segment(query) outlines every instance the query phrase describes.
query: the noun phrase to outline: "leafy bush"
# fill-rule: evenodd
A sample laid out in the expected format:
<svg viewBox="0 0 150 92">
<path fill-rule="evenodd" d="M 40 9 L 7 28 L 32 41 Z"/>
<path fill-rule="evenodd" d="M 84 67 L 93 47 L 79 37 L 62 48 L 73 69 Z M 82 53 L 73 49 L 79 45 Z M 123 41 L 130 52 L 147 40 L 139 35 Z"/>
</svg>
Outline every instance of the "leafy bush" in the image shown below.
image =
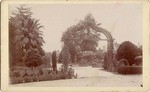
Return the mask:
<svg viewBox="0 0 150 92">
<path fill-rule="evenodd" d="M 40 55 L 38 50 L 36 49 L 30 48 L 26 53 L 23 60 L 24 60 L 24 62 L 25 66 L 30 67 L 35 67 L 39 66 L 43 63 L 42 60 L 42 56 Z"/>
<path fill-rule="evenodd" d="M 18 77 L 12 76 L 10 76 L 10 84 L 14 84 L 23 83 L 29 82 L 44 81 L 53 80 L 64 79 L 68 79 L 73 77 L 76 78 L 75 75 L 69 73 L 69 70 L 68 73 L 66 73 L 63 71 L 62 70 L 62 69 L 57 72 L 59 73 L 54 72 L 56 71 L 51 71 L 50 73 L 39 75 L 41 74 L 32 76 L 28 74 L 28 75 L 23 77 L 23 75 L 17 76 Z M 23 71 L 15 70 L 20 73 Z M 13 73 L 12 71 L 11 73 Z"/>
<path fill-rule="evenodd" d="M 92 65 L 94 67 L 101 67 L 101 58 L 98 58 L 96 54 L 94 53 L 96 52 L 90 51 L 86 51 L 82 54 L 82 58 L 78 63 L 79 66 L 87 66 Z"/>
</svg>

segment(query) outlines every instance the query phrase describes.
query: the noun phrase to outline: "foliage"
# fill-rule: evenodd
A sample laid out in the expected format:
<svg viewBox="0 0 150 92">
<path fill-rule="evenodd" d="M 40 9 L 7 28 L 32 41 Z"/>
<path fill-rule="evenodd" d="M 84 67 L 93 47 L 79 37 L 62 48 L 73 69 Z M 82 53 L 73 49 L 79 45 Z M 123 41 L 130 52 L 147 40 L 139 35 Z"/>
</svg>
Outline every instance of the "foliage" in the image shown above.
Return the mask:
<svg viewBox="0 0 150 92">
<path fill-rule="evenodd" d="M 52 54 L 52 65 L 53 71 L 56 71 L 57 69 L 57 60 L 56 53 L 57 55 L 56 51 L 53 51 Z"/>
<path fill-rule="evenodd" d="M 83 40 L 81 44 L 81 50 L 84 51 L 88 51 L 88 50 L 92 51 L 96 51 L 96 47 L 98 46 L 98 43 L 93 40 L 89 39 L 85 40 Z"/>
<path fill-rule="evenodd" d="M 44 56 L 43 55 L 43 60 L 46 65 L 50 65 L 52 61 L 52 59 L 51 52 L 46 52 Z"/>
<path fill-rule="evenodd" d="M 103 64 L 103 68 L 106 69 L 108 68 L 108 52 L 104 52 L 104 57 L 103 62 L 104 60 Z"/>
<path fill-rule="evenodd" d="M 30 48 L 26 53 L 23 59 L 25 66 L 29 67 L 33 68 L 31 67 L 36 67 L 41 65 L 42 64 L 43 64 L 42 60 L 42 56 L 40 55 L 38 50 L 36 49 Z"/>
<path fill-rule="evenodd" d="M 129 65 L 132 65 L 134 62 L 134 58 L 138 55 L 139 51 L 137 46 L 132 43 L 128 41 L 124 41 L 126 42 L 121 43 L 118 49 L 117 50 L 116 58 L 118 61 L 122 59 L 126 59 L 129 63 Z"/>
<path fill-rule="evenodd" d="M 18 9 L 12 12 L 12 16 L 10 16 L 9 23 L 9 38 L 10 42 L 9 43 L 10 47 L 9 45 L 10 53 L 10 63 L 11 61 L 10 65 L 14 65 L 20 62 L 22 62 L 22 58 L 30 48 L 37 48 L 42 56 L 44 55 L 44 52 L 42 48 L 40 47 L 43 45 L 44 41 L 42 37 L 42 31 L 39 30 L 44 26 L 41 26 L 41 25 L 37 19 L 33 18 L 32 19 L 32 15 L 31 8 L 26 8 L 25 5 L 20 5 L 20 7 L 15 8 Z"/>
<path fill-rule="evenodd" d="M 65 73 L 68 69 L 68 66 L 70 59 L 69 49 L 68 46 L 64 46 L 62 50 L 62 60 L 63 66 Z"/>
<path fill-rule="evenodd" d="M 15 70 L 11 71 L 13 70 L 9 71 L 11 72 L 10 79 L 11 84 L 15 84 L 27 82 L 42 81 L 54 80 L 63 79 L 69 79 L 73 77 L 75 78 L 78 77 L 73 74 L 68 73 L 70 72 L 69 70 L 67 74 L 66 74 L 61 70 L 63 69 L 59 70 L 58 69 L 58 73 L 54 73 L 56 72 L 49 70 L 51 71 L 43 70 L 42 69 L 43 74 L 42 75 L 38 74 L 37 74 L 34 76 L 33 77 L 31 72 L 33 72 L 33 71 L 25 67 L 21 67 L 24 68 L 29 71 L 27 71 L 27 76 L 22 76 L 24 75 L 23 71 L 24 73 L 24 70 L 19 68 L 19 70 L 16 69 L 16 72 L 19 73 L 20 76 L 15 77 L 14 75 L 13 77 L 14 73 L 13 71 Z M 46 72 L 48 73 L 45 73 Z"/>
<path fill-rule="evenodd" d="M 60 53 L 59 52 L 58 63 L 62 63 L 62 49 Z"/>
<path fill-rule="evenodd" d="M 26 52 L 30 47 L 37 48 L 40 46 L 42 46 L 43 42 L 44 42 L 42 36 L 41 38 L 42 32 L 43 31 L 38 30 L 43 26 L 38 26 L 41 24 L 38 24 L 38 21 L 40 21 L 35 19 L 29 18 L 28 17 L 26 18 L 23 20 L 22 19 L 23 24 L 21 28 L 16 30 L 17 32 L 17 36 L 16 34 L 15 40 L 16 44 L 22 47 L 23 47 L 23 48 Z"/>
<path fill-rule="evenodd" d="M 13 66 L 20 62 L 22 62 L 23 52 L 22 53 L 22 48 L 20 46 L 16 46 L 16 44 L 14 40 L 15 40 L 16 33 L 16 29 L 15 24 L 14 26 L 11 20 L 9 22 L 9 48 L 10 54 L 9 52 L 9 57 L 10 61 L 9 59 L 10 65 L 11 66 Z"/>
<path fill-rule="evenodd" d="M 102 67 L 102 55 L 96 52 L 90 51 L 84 51 L 81 59 L 77 64 L 77 65 L 82 66 L 91 66 L 92 64 L 92 67 Z M 99 56 L 101 57 L 98 57 Z"/>
<path fill-rule="evenodd" d="M 97 45 L 98 47 L 98 42 L 100 39 L 100 33 L 95 30 L 93 30 L 91 26 L 97 26 L 96 22 L 92 15 L 90 14 L 89 14 L 84 18 L 85 19 L 79 22 L 79 23 L 68 28 L 63 34 L 61 41 L 65 43 L 63 44 L 68 44 L 65 46 L 68 46 L 69 51 L 72 62 L 76 61 L 76 60 L 78 61 L 81 57 L 82 51 L 83 51 L 87 50 L 92 51 L 96 50 Z"/>
<path fill-rule="evenodd" d="M 71 62 L 74 63 L 76 60 L 77 54 L 76 56 L 77 52 L 76 49 L 74 48 L 76 47 L 71 44 L 69 44 L 69 50 Z"/>
</svg>

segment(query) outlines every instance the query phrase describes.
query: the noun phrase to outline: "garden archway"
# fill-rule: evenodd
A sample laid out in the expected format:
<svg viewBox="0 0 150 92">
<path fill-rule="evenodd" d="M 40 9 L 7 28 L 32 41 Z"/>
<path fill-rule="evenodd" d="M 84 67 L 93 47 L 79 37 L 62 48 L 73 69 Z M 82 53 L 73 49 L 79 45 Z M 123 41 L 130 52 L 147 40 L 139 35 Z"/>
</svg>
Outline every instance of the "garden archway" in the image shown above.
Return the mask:
<svg viewBox="0 0 150 92">
<path fill-rule="evenodd" d="M 113 59 L 113 39 L 111 34 L 110 33 L 110 32 L 103 28 L 98 26 L 98 25 L 95 20 L 91 14 L 87 15 L 83 21 L 81 21 L 76 25 L 72 26 L 66 30 L 67 31 L 63 34 L 62 38 L 62 42 L 64 42 L 64 46 L 69 47 L 68 43 L 69 44 L 75 45 L 74 43 L 76 42 L 72 40 L 77 40 L 77 42 L 81 42 L 79 41 L 81 40 L 79 36 L 76 36 L 76 34 L 78 34 L 80 32 L 84 34 L 85 29 L 87 32 L 87 33 L 91 31 L 91 30 L 97 32 L 102 33 L 106 36 L 107 40 L 106 38 L 107 44 L 107 53 L 106 58 L 108 58 L 103 61 L 107 63 L 107 70 L 109 71 L 113 71 L 113 62 L 114 64 Z M 100 38 L 99 41 L 101 40 Z"/>
</svg>

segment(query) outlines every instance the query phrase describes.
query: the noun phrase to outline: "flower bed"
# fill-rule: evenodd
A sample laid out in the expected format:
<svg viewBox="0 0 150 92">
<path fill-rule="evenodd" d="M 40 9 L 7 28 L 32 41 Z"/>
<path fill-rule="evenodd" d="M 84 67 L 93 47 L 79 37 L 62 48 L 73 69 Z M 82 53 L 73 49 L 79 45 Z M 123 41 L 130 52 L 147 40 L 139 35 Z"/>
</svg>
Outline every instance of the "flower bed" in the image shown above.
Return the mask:
<svg viewBox="0 0 150 92">
<path fill-rule="evenodd" d="M 15 75 L 14 72 L 11 72 L 10 77 L 10 84 L 26 83 L 29 82 L 44 81 L 52 80 L 65 79 L 69 79 L 74 77 L 75 78 L 76 78 L 74 74 L 69 74 L 69 70 L 67 73 L 65 73 L 61 70 L 57 71 L 58 72 L 52 71 L 48 71 L 48 73 L 44 73 L 44 72 L 46 72 L 47 71 L 42 71 L 43 73 L 41 74 L 34 74 L 36 75 L 31 74 L 31 70 L 29 75 L 29 69 L 26 75 L 22 73 L 24 71 L 22 70 L 23 71 L 15 70 L 16 71 Z"/>
<path fill-rule="evenodd" d="M 64 79 L 70 79 L 71 77 L 67 75 L 63 74 L 59 74 L 61 73 L 57 74 L 49 74 L 37 76 L 33 76 L 19 77 L 14 77 L 10 78 L 11 82 L 10 84 L 14 84 L 23 83 L 30 82 L 43 81 L 53 80 Z"/>
</svg>

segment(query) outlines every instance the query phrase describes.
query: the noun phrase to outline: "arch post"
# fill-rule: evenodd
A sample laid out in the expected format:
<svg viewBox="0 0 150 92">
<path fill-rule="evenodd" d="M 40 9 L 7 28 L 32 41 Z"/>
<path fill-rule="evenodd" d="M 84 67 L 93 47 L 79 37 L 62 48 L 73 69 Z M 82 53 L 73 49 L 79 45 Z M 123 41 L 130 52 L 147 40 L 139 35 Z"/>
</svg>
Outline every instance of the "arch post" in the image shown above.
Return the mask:
<svg viewBox="0 0 150 92">
<path fill-rule="evenodd" d="M 113 55 L 113 39 L 109 39 L 111 40 L 108 40 L 108 49 L 107 47 L 108 51 L 108 62 L 107 60 L 108 64 L 108 69 L 107 67 L 108 71 L 112 71 L 110 72 L 114 71 L 114 62 L 113 58 L 114 60 Z"/>
<path fill-rule="evenodd" d="M 107 67 L 105 68 L 109 71 L 114 71 L 114 64 L 113 51 L 113 44 L 114 38 L 113 40 L 112 36 L 109 31 L 106 30 L 100 27 L 94 26 L 92 26 L 93 31 L 94 30 L 102 33 L 106 36 L 107 40 L 107 57 L 106 61 L 103 61 L 107 63 L 104 63 L 108 65 L 106 65 Z"/>
</svg>

